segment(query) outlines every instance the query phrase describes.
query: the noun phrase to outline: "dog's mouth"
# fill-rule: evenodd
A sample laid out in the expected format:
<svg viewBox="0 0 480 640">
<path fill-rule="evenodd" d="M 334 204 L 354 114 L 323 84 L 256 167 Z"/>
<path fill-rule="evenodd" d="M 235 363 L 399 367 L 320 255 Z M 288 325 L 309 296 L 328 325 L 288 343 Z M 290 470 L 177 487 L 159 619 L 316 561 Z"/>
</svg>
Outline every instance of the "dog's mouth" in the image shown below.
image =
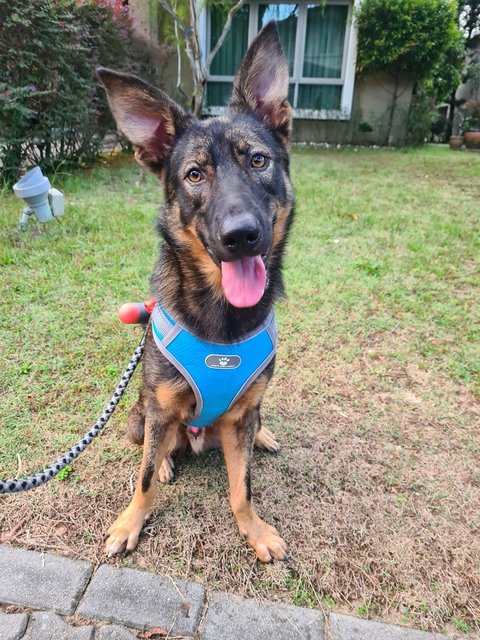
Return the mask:
<svg viewBox="0 0 480 640">
<path fill-rule="evenodd" d="M 267 254 L 245 257 L 231 261 L 222 261 L 218 259 L 207 244 L 205 244 L 208 253 L 214 262 L 221 271 L 222 275 L 222 287 L 229 303 L 238 308 L 247 308 L 256 305 L 262 298 L 268 283 L 268 276 L 265 264 L 267 258 Z"/>
<path fill-rule="evenodd" d="M 263 256 L 258 255 L 256 256 L 250 256 L 227 262 L 221 261 L 222 281 L 222 286 L 227 300 L 234 306 L 240 308 L 252 307 L 260 301 L 265 291 L 267 283 L 267 274 Z"/>
</svg>

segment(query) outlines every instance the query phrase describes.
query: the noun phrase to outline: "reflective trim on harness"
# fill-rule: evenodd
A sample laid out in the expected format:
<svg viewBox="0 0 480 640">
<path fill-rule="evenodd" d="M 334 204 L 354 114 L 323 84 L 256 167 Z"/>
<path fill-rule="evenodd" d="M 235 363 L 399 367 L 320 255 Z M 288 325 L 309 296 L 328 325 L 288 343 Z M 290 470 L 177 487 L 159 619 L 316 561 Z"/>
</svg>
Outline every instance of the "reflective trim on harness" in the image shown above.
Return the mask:
<svg viewBox="0 0 480 640">
<path fill-rule="evenodd" d="M 241 340 L 229 343 L 212 343 L 202 340 L 185 329 L 171 318 L 158 303 L 152 311 L 152 321 L 153 335 L 157 346 L 162 353 L 188 381 L 195 395 L 196 407 L 190 426 L 203 427 L 210 425 L 231 408 L 266 367 L 275 355 L 277 334 L 274 315 L 272 311 L 261 326 Z"/>
</svg>

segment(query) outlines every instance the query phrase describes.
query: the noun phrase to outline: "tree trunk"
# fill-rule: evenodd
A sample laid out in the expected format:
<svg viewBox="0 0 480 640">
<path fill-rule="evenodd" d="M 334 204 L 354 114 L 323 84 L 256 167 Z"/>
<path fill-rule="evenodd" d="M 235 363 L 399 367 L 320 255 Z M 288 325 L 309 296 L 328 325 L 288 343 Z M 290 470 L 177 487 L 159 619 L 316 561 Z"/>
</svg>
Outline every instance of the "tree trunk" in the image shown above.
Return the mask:
<svg viewBox="0 0 480 640">
<path fill-rule="evenodd" d="M 390 111 L 389 118 L 387 134 L 388 145 L 394 145 L 393 126 L 393 122 L 395 111 L 396 111 L 398 94 L 399 78 L 400 74 L 399 71 L 396 71 L 394 77 L 394 89 Z"/>
<path fill-rule="evenodd" d="M 455 114 L 456 102 L 456 89 L 454 89 L 451 94 L 449 102 L 449 114 L 446 126 L 445 134 L 447 143 L 452 134 L 453 126 L 453 122 Z"/>
<path fill-rule="evenodd" d="M 206 81 L 204 78 L 195 84 L 194 91 L 192 98 L 191 107 L 192 112 L 196 117 L 200 116 L 205 94 L 206 88 Z"/>
</svg>

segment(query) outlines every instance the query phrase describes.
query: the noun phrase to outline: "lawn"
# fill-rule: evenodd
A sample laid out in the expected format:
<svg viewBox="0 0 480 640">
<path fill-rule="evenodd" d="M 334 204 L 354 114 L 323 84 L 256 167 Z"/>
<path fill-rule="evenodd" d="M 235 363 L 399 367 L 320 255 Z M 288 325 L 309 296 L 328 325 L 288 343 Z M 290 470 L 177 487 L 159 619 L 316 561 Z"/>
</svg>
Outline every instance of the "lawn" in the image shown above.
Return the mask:
<svg viewBox="0 0 480 640">
<path fill-rule="evenodd" d="M 259 513 L 277 526 L 290 547 L 289 562 L 262 566 L 241 540 L 229 509 L 224 465 L 220 453 L 178 459 L 175 481 L 161 490 L 154 514 L 132 556 L 107 562 L 199 580 L 208 587 L 352 613 L 436 630 L 480 633 L 480 352 L 479 347 L 480 155 L 433 147 L 414 151 L 346 150 L 296 151 L 291 162 L 299 207 L 285 266 L 288 299 L 277 307 L 280 342 L 276 375 L 264 401 L 264 423 L 283 443 L 279 455 L 255 453 L 252 489 Z M 0 380 L 0 476 L 15 476 L 39 470 L 76 441 L 99 416 L 141 335 L 141 328 L 119 325 L 115 311 L 122 302 L 147 298 L 149 277 L 158 247 L 153 223 L 161 194 L 157 181 L 126 158 L 82 173 L 56 176 L 54 184 L 66 193 L 66 217 L 43 226 L 32 224 L 24 235 L 15 231 L 22 204 L 6 191 L 0 197 L 0 334 L 2 349 Z M 138 374 L 105 432 L 73 465 L 72 472 L 35 491 L 0 499 L 1 542 L 105 563 L 101 534 L 129 500 L 142 452 L 124 439 L 126 419 L 138 387 Z"/>
</svg>

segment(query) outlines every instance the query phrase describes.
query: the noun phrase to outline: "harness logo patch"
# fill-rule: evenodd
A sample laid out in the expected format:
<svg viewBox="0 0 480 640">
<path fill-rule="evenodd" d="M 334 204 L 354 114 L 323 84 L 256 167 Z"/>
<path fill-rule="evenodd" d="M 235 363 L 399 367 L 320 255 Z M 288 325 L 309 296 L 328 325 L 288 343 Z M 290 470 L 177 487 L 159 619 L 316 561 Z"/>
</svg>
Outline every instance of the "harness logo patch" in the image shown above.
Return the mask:
<svg viewBox="0 0 480 640">
<path fill-rule="evenodd" d="M 240 366 L 241 362 L 240 356 L 236 355 L 225 356 L 213 354 L 209 354 L 205 359 L 205 363 L 207 367 L 215 369 L 234 369 Z"/>
</svg>

